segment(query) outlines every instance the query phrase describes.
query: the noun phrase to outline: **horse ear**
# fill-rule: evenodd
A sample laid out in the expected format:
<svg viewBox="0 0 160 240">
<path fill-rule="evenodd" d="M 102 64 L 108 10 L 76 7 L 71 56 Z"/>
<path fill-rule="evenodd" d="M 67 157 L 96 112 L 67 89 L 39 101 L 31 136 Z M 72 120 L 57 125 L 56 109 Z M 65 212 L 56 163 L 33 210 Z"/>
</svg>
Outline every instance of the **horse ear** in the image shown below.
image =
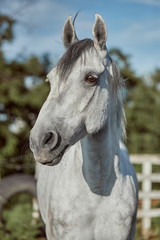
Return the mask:
<svg viewBox="0 0 160 240">
<path fill-rule="evenodd" d="M 99 14 L 95 14 L 95 23 L 93 27 L 93 31 L 94 43 L 97 48 L 98 46 L 98 49 L 102 50 L 106 49 L 107 34 L 107 30 L 106 25 L 103 19 Z"/>
<path fill-rule="evenodd" d="M 65 48 L 67 48 L 75 42 L 79 41 L 78 40 L 78 39 L 75 32 L 74 26 L 72 21 L 72 17 L 70 15 L 64 25 L 62 36 L 63 41 Z"/>
</svg>

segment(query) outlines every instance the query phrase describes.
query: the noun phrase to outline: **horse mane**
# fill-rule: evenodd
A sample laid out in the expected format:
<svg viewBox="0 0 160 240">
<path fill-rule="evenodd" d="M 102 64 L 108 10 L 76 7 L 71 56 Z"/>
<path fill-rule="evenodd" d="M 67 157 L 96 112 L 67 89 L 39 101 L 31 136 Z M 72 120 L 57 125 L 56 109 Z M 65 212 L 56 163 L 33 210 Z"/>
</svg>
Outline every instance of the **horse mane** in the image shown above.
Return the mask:
<svg viewBox="0 0 160 240">
<path fill-rule="evenodd" d="M 112 95 L 114 100 L 113 99 L 115 106 L 116 104 L 117 114 L 117 123 L 118 127 L 120 130 L 120 137 L 121 135 L 124 141 L 126 138 L 126 119 L 123 104 L 123 100 L 122 102 L 123 96 L 123 90 L 125 87 L 124 79 L 122 77 L 119 70 L 116 65 L 114 61 L 113 61 L 109 55 L 108 55 L 110 59 L 112 67 L 112 72 L 113 76 L 108 79 L 111 92 Z"/>
</svg>

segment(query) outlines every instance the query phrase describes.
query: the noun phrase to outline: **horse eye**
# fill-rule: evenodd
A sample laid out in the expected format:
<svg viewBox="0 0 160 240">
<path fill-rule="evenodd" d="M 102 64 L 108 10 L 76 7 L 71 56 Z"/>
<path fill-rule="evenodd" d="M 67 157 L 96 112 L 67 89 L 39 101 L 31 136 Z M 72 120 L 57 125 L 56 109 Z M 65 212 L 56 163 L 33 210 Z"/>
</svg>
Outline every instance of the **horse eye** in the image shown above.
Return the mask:
<svg viewBox="0 0 160 240">
<path fill-rule="evenodd" d="M 96 76 L 90 75 L 89 74 L 86 78 L 87 81 L 91 83 L 95 83 L 98 79 L 98 77 Z"/>
</svg>

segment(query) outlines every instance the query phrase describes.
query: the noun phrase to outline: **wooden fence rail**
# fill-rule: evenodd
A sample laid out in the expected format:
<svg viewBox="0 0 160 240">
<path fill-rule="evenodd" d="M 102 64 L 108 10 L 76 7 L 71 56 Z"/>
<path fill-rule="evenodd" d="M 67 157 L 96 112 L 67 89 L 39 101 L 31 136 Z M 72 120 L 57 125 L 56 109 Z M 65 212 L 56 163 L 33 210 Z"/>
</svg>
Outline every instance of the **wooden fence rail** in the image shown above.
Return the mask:
<svg viewBox="0 0 160 240">
<path fill-rule="evenodd" d="M 142 173 L 137 173 L 138 182 L 142 182 L 142 188 L 139 192 L 139 197 L 142 201 L 142 208 L 138 210 L 138 214 L 137 216 L 138 218 L 142 218 L 142 230 L 144 234 L 145 236 L 151 227 L 151 218 L 158 217 L 160 217 L 160 208 L 152 208 L 151 203 L 152 200 L 160 200 L 160 190 L 152 190 L 152 183 L 160 183 L 160 172 L 158 173 L 152 173 L 152 165 L 160 165 L 160 155 L 152 155 L 146 154 L 144 155 L 132 155 L 131 154 L 130 159 L 133 164 L 138 164 L 142 165 Z"/>
</svg>

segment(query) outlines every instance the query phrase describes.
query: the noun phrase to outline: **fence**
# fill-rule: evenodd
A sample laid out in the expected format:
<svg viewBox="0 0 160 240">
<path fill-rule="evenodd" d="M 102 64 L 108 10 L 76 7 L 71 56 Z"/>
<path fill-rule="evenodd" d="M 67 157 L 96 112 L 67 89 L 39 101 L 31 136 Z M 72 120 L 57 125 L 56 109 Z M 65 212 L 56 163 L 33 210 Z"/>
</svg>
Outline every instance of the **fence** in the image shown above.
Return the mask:
<svg viewBox="0 0 160 240">
<path fill-rule="evenodd" d="M 138 182 L 142 182 L 142 190 L 140 190 L 139 195 L 139 199 L 142 200 L 142 208 L 138 210 L 138 214 L 137 216 L 138 218 L 142 218 L 142 230 L 144 235 L 146 235 L 148 231 L 151 227 L 151 218 L 158 217 L 160 217 L 160 208 L 154 208 L 153 210 L 151 203 L 152 200 L 160 200 L 160 190 L 152 190 L 152 183 L 160 183 L 160 172 L 158 173 L 152 173 L 152 165 L 160 165 L 160 155 L 131 155 L 130 158 L 132 163 L 135 164 L 141 164 L 142 166 L 142 173 L 137 173 L 138 181 Z"/>
<path fill-rule="evenodd" d="M 143 207 L 138 210 L 138 218 L 142 218 L 142 224 L 143 234 L 146 235 L 148 231 L 151 227 L 151 219 L 155 217 L 160 217 L 160 208 L 152 208 L 152 200 L 160 200 L 160 190 L 152 190 L 152 183 L 160 183 L 160 172 L 158 173 L 152 173 L 152 165 L 159 165 L 160 167 L 160 155 L 148 155 L 144 154 L 146 155 L 131 155 L 130 158 L 132 163 L 135 164 L 142 165 L 142 171 L 141 173 L 137 173 L 138 181 L 143 183 L 142 184 L 142 190 L 140 190 L 139 194 L 139 198 L 142 202 L 142 206 Z M 20 176 L 16 175 L 12 177 L 9 177 L 0 183 L 1 186 L 0 191 L 0 211 L 5 201 L 3 200 L 7 200 L 10 196 L 14 190 L 15 186 L 16 186 L 16 191 L 18 191 L 30 189 L 31 193 L 32 193 L 32 188 L 34 189 L 35 185 L 35 183 L 33 183 L 34 179 L 32 179 L 32 187 L 29 187 L 30 180 L 24 182 L 24 184 L 21 178 L 26 176 Z M 36 219 L 37 215 L 37 205 L 35 201 L 33 202 L 34 206 L 34 211 L 33 215 Z M 9 184 L 11 180 L 12 184 Z M 35 189 L 34 191 L 33 189 L 33 194 L 35 191 Z M 0 215 L 0 220 L 1 218 L 1 213 Z M 14 181 L 16 180 L 17 182 Z M 8 186 L 9 188 L 6 187 Z M 14 184 L 14 188 L 13 187 Z"/>
</svg>

